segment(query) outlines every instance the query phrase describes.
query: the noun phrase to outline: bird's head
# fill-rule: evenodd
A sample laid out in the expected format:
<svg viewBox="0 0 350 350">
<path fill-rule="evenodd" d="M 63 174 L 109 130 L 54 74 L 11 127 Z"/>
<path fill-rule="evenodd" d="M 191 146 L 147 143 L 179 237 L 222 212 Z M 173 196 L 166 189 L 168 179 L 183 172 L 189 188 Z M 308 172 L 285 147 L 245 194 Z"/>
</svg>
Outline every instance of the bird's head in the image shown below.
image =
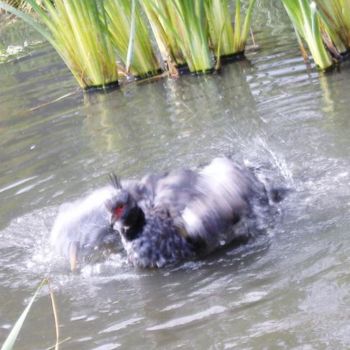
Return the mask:
<svg viewBox="0 0 350 350">
<path fill-rule="evenodd" d="M 136 239 L 142 231 L 142 229 L 145 223 L 145 216 L 143 211 L 138 205 L 136 201 L 128 190 L 123 188 L 118 178 L 113 174 L 111 177 L 112 183 L 116 190 L 116 194 L 110 199 L 106 203 L 106 207 L 111 214 L 110 221 L 112 228 L 118 231 L 125 239 L 130 240 Z"/>
</svg>

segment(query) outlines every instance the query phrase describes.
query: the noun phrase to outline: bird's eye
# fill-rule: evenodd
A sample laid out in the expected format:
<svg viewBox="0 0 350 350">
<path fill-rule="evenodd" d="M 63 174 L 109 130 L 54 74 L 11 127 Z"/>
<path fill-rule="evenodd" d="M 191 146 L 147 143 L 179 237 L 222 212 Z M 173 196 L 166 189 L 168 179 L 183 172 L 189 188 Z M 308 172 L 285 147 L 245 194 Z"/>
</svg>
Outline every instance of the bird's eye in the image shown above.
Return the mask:
<svg viewBox="0 0 350 350">
<path fill-rule="evenodd" d="M 120 218 L 122 216 L 124 209 L 124 205 L 118 205 L 113 211 L 115 216 L 117 217 L 115 218 Z"/>
</svg>

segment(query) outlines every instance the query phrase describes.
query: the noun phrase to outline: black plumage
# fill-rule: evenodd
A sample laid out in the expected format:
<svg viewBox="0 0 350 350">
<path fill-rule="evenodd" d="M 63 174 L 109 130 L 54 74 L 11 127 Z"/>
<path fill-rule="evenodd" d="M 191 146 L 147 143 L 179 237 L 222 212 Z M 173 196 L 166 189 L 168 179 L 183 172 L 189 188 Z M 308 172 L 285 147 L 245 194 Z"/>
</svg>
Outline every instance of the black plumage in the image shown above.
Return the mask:
<svg viewBox="0 0 350 350">
<path fill-rule="evenodd" d="M 121 186 L 107 205 L 111 213 L 111 221 L 113 226 L 121 235 L 123 245 L 132 264 L 142 267 L 161 267 L 181 260 L 204 255 L 238 238 L 247 239 L 261 232 L 265 219 L 270 213 L 271 203 L 266 189 L 251 170 L 236 164 L 228 158 L 216 158 L 210 164 L 198 171 L 186 169 L 177 170 L 160 176 L 148 176 L 142 179 L 136 187 Z"/>
<path fill-rule="evenodd" d="M 111 176 L 111 185 L 98 190 L 81 200 L 62 207 L 51 232 L 51 243 L 60 253 L 71 258 L 71 268 L 75 268 L 74 259 L 90 255 L 92 251 L 110 247 L 124 246 L 129 262 L 138 267 L 159 267 L 204 255 L 236 239 L 246 240 L 264 231 L 268 225 L 272 213 L 274 192 L 266 190 L 264 183 L 259 180 L 253 171 L 227 158 L 215 158 L 210 164 L 198 170 L 181 169 L 158 175 L 151 174 L 144 177 L 139 181 L 121 181 L 115 176 Z"/>
</svg>

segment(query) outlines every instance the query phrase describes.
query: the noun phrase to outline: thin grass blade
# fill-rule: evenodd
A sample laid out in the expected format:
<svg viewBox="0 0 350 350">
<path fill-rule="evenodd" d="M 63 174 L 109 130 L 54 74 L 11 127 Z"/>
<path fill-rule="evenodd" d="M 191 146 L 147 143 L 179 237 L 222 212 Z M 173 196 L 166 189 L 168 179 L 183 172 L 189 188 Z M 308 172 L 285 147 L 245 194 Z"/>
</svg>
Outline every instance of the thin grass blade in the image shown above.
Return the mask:
<svg viewBox="0 0 350 350">
<path fill-rule="evenodd" d="M 46 284 L 47 284 L 47 280 L 45 278 L 40 284 L 36 291 L 35 292 L 29 303 L 20 316 L 16 322 L 7 338 L 1 348 L 1 350 L 12 350 L 16 340 L 21 330 L 25 320 L 32 306 L 42 287 Z"/>
<path fill-rule="evenodd" d="M 126 62 L 126 70 L 129 74 L 131 62 L 133 57 L 135 38 L 136 27 L 135 14 L 136 4 L 136 0 L 132 0 L 131 11 L 131 17 L 130 32 L 128 48 Z"/>
</svg>

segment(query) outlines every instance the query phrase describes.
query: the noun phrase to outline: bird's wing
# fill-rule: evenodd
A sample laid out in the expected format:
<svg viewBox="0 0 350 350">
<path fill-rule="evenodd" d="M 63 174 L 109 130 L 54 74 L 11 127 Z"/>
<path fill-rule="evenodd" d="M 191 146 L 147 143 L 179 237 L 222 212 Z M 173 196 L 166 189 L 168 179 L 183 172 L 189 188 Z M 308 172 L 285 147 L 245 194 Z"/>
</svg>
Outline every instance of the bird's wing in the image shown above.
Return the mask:
<svg viewBox="0 0 350 350">
<path fill-rule="evenodd" d="M 251 187 L 250 179 L 243 168 L 241 168 L 228 158 L 216 158 L 199 172 L 196 184 L 196 191 L 198 194 L 190 201 L 187 204 L 183 211 L 181 216 L 185 231 L 190 238 L 194 240 L 199 239 L 203 241 L 209 246 L 216 246 L 221 239 L 226 238 L 228 229 L 238 222 L 243 215 L 249 211 L 249 203 L 248 199 Z"/>
</svg>

